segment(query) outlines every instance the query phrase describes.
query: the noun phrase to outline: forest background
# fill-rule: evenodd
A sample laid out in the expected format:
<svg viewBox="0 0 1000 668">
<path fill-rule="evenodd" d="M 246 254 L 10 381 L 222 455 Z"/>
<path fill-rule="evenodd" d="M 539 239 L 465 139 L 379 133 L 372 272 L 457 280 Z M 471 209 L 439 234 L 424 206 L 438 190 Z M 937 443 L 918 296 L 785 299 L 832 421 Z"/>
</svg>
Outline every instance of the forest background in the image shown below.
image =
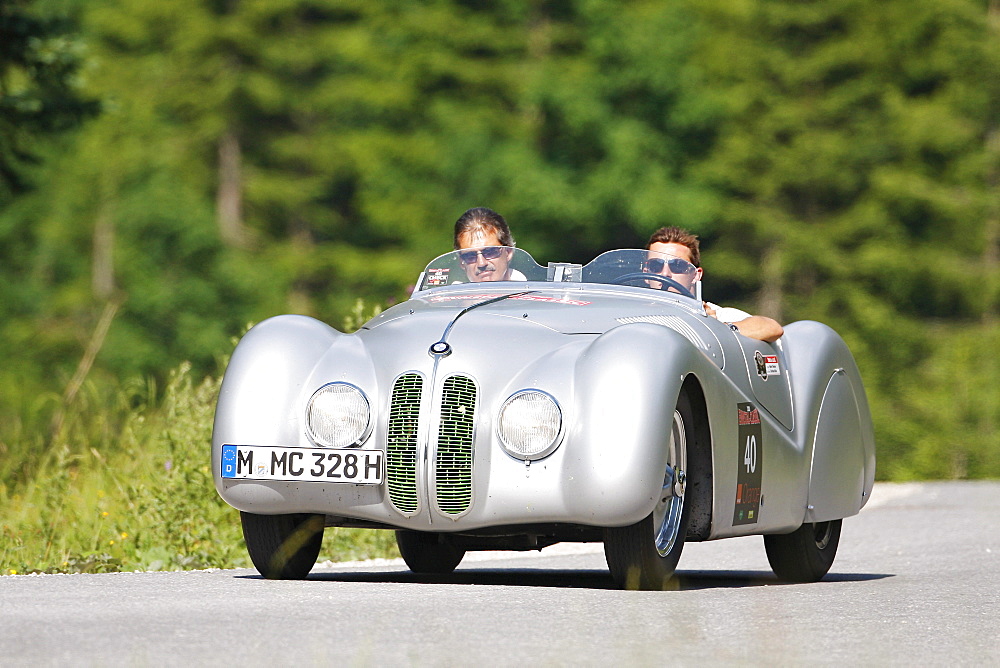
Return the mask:
<svg viewBox="0 0 1000 668">
<path fill-rule="evenodd" d="M 507 216 L 519 244 L 537 259 L 585 262 L 611 247 L 640 247 L 659 225 L 685 226 L 702 236 L 708 298 L 788 321 L 814 318 L 842 333 L 859 362 L 875 417 L 879 479 L 1000 477 L 1000 0 L 3 0 L 0 7 L 0 549 L 2 571 L 185 567 L 244 564 L 236 514 L 215 496 L 207 466 L 213 404 L 223 364 L 246 325 L 283 312 L 303 313 L 353 330 L 371 310 L 402 299 L 425 262 L 450 248 L 452 224 L 469 206 L 488 205 Z M 350 533 L 327 551 L 340 557 L 392 549 Z"/>
</svg>

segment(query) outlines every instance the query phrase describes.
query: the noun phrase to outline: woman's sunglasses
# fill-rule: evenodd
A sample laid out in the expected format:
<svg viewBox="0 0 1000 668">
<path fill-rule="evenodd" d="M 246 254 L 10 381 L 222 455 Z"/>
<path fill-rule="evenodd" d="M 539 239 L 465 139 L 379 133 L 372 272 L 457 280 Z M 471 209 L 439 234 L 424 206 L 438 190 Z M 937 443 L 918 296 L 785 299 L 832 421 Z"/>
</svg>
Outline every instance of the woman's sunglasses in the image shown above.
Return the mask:
<svg viewBox="0 0 1000 668">
<path fill-rule="evenodd" d="M 691 263 L 679 258 L 671 258 L 666 260 L 659 258 L 650 258 L 645 261 L 645 267 L 648 272 L 658 274 L 662 273 L 665 265 L 672 274 L 688 274 L 696 272 L 697 268 Z"/>
<path fill-rule="evenodd" d="M 480 249 L 474 250 L 458 251 L 458 257 L 463 264 L 472 264 L 476 262 L 477 256 L 481 254 L 484 260 L 491 260 L 499 258 L 507 247 L 499 246 L 491 246 Z"/>
</svg>

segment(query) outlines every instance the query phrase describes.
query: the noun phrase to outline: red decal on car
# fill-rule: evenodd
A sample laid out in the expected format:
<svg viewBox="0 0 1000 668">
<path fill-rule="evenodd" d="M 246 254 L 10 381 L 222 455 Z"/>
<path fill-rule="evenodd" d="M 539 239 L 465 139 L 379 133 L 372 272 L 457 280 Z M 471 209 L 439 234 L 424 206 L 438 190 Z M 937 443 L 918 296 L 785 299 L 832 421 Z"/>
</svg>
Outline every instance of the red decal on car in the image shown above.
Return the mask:
<svg viewBox="0 0 1000 668">
<path fill-rule="evenodd" d="M 582 306 L 593 303 L 589 301 L 567 299 L 560 297 L 555 297 L 540 295 L 526 294 L 524 295 L 515 295 L 509 298 L 511 300 L 556 303 L 571 305 Z M 451 295 L 439 295 L 428 298 L 428 301 L 434 303 L 446 301 L 474 301 L 493 299 L 503 296 L 502 292 L 501 294 L 473 294 Z"/>
</svg>

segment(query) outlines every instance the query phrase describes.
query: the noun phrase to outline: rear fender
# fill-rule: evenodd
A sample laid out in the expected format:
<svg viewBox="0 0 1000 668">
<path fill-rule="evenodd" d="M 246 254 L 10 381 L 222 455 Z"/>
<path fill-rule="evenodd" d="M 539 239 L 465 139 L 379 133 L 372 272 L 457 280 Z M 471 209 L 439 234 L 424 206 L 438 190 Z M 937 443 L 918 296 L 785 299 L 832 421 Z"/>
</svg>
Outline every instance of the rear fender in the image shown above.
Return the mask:
<svg viewBox="0 0 1000 668">
<path fill-rule="evenodd" d="M 875 466 L 875 444 L 871 416 L 860 374 L 853 357 L 843 340 L 830 328 L 818 322 L 804 321 L 787 325 L 782 341 L 795 387 L 796 424 L 803 425 L 798 437 L 809 454 L 809 482 L 807 506 L 803 511 L 805 522 L 814 522 L 838 519 L 856 514 L 867 502 L 874 482 Z"/>
</svg>

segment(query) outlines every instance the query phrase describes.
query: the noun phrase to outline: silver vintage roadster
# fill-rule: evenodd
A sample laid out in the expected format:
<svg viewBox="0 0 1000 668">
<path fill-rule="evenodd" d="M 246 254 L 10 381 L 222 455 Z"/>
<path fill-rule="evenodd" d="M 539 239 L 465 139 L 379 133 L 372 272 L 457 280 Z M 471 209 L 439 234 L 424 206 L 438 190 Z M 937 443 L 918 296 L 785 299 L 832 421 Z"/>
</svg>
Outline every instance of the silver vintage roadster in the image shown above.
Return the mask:
<svg viewBox="0 0 1000 668">
<path fill-rule="evenodd" d="M 500 282 L 477 282 L 456 251 L 437 257 L 422 273 L 410 300 L 382 312 L 352 335 L 305 316 L 272 317 L 251 329 L 237 346 L 224 377 L 215 419 L 211 461 L 218 494 L 241 513 L 243 531 L 253 564 L 266 578 L 305 578 L 315 563 L 325 526 L 394 529 L 403 560 L 416 573 L 449 573 L 469 550 L 530 550 L 561 542 L 603 542 L 610 573 L 619 587 L 663 589 L 673 576 L 684 543 L 761 533 L 775 575 L 789 581 L 816 581 L 829 571 L 838 546 L 842 519 L 860 512 L 871 492 L 876 468 L 870 411 L 856 364 L 842 339 L 827 326 L 812 321 L 792 322 L 774 345 L 748 338 L 706 314 L 700 299 L 669 278 L 647 272 L 647 250 L 618 250 L 604 253 L 586 265 L 553 262 L 543 268 L 521 249 L 503 248 L 510 269 Z"/>
</svg>

